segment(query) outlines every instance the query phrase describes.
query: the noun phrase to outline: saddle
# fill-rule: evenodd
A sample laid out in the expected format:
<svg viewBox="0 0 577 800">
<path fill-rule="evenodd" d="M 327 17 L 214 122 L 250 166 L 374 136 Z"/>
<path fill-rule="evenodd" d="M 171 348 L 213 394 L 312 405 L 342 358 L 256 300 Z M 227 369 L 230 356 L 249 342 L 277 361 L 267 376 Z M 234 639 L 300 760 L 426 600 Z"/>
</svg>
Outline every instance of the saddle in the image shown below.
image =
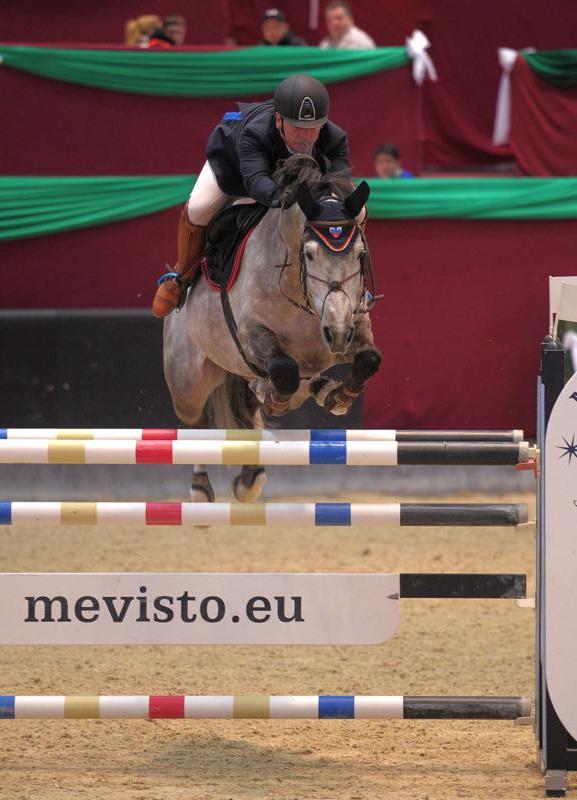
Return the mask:
<svg viewBox="0 0 577 800">
<path fill-rule="evenodd" d="M 206 251 L 202 261 L 202 268 L 208 284 L 215 290 L 225 289 L 230 290 L 236 279 L 246 244 L 250 235 L 267 211 L 267 207 L 257 203 L 233 205 L 226 207 L 219 212 L 209 224 L 206 235 Z"/>
</svg>

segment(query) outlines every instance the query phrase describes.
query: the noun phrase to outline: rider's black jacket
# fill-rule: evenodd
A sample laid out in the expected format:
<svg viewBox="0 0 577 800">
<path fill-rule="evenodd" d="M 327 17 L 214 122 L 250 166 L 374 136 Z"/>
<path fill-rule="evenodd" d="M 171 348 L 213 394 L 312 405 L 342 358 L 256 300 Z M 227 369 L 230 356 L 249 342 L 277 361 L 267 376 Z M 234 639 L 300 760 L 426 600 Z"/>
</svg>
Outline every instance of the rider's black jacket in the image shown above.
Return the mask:
<svg viewBox="0 0 577 800">
<path fill-rule="evenodd" d="M 290 154 L 275 124 L 273 101 L 251 104 L 239 103 L 239 112 L 229 112 L 212 132 L 207 142 L 207 157 L 215 175 L 220 189 L 227 194 L 238 197 L 250 197 L 262 204 L 272 206 L 277 204 L 281 189 L 270 178 L 279 160 L 287 158 Z M 343 130 L 329 120 L 322 128 L 312 153 L 323 171 L 349 170 L 349 159 L 347 135 Z"/>
</svg>

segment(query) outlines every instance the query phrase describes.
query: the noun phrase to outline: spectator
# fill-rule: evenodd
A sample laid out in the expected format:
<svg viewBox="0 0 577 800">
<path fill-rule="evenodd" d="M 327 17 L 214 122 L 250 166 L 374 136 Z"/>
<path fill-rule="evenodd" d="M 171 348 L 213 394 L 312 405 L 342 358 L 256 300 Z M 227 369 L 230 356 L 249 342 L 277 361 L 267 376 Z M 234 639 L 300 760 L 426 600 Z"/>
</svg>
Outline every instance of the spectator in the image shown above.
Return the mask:
<svg viewBox="0 0 577 800">
<path fill-rule="evenodd" d="M 319 48 L 354 49 L 376 49 L 376 44 L 370 36 L 355 25 L 350 4 L 344 0 L 333 0 L 325 7 L 325 18 L 328 35 L 320 43 Z"/>
<path fill-rule="evenodd" d="M 376 150 L 373 156 L 374 169 L 377 176 L 384 179 L 399 178 L 413 178 L 414 176 L 411 172 L 403 168 L 400 159 L 400 151 L 396 146 L 389 144 L 382 144 Z"/>
<path fill-rule="evenodd" d="M 148 47 L 150 38 L 154 31 L 162 26 L 162 21 L 160 17 L 156 15 L 142 15 L 135 19 L 130 19 L 126 22 L 124 36 L 124 44 L 128 47 L 139 47 L 144 48 Z"/>
<path fill-rule="evenodd" d="M 169 14 L 164 20 L 161 28 L 154 31 L 148 45 L 149 49 L 170 49 L 174 47 L 179 47 L 184 44 L 187 28 L 187 24 L 185 18 L 178 14 Z"/>
<path fill-rule="evenodd" d="M 274 8 L 270 8 L 264 12 L 261 22 L 261 31 L 264 45 L 275 46 L 306 46 L 306 42 L 292 32 L 284 14 L 281 10 Z"/>
</svg>

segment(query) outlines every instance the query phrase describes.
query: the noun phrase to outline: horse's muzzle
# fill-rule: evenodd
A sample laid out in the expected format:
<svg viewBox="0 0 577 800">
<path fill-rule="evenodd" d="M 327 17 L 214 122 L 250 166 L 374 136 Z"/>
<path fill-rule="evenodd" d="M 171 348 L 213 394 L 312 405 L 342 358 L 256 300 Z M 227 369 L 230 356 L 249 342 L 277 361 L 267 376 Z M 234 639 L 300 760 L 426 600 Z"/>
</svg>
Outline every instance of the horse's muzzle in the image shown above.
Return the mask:
<svg viewBox="0 0 577 800">
<path fill-rule="evenodd" d="M 345 354 L 349 348 L 353 340 L 354 334 L 354 326 L 330 326 L 326 325 L 322 327 L 322 333 L 331 353 L 336 354 Z"/>
</svg>

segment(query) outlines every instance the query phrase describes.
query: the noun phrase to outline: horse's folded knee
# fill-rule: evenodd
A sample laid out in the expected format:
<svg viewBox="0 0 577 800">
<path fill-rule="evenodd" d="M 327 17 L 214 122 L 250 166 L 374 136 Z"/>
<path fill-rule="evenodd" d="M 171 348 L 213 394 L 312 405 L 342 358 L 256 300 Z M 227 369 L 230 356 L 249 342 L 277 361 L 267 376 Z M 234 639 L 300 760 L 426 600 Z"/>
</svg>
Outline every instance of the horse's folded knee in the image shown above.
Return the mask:
<svg viewBox="0 0 577 800">
<path fill-rule="evenodd" d="M 284 396 L 291 396 L 298 390 L 300 383 L 300 374 L 298 364 L 289 356 L 283 355 L 271 358 L 268 364 L 268 373 L 277 393 Z"/>
<path fill-rule="evenodd" d="M 354 360 L 354 366 L 355 378 L 366 380 L 374 375 L 380 367 L 382 358 L 380 352 L 375 348 L 373 349 L 363 350 L 357 353 Z"/>
</svg>

